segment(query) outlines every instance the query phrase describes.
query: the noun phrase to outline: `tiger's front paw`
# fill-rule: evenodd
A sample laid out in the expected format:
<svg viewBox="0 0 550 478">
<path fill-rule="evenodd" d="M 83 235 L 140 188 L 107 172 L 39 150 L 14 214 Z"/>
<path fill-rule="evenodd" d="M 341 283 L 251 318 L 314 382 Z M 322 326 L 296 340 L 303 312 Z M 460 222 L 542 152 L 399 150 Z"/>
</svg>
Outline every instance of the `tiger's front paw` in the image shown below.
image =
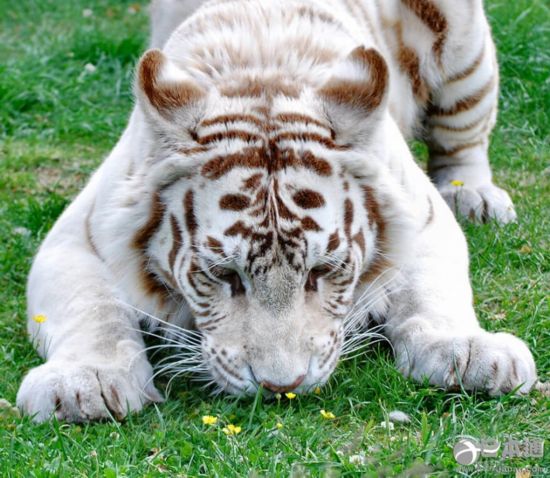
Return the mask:
<svg viewBox="0 0 550 478">
<path fill-rule="evenodd" d="M 162 397 L 151 382 L 142 384 L 138 374 L 130 372 L 123 367 L 109 366 L 97 366 L 64 362 L 49 362 L 33 369 L 25 376 L 17 396 L 17 405 L 26 414 L 32 416 L 34 421 L 41 422 L 46 421 L 54 416 L 58 419 L 70 422 L 82 422 L 99 420 L 111 417 L 121 421 L 129 412 L 141 410 L 144 405 L 152 401 L 162 401 Z"/>
<path fill-rule="evenodd" d="M 515 336 L 505 333 L 490 333 L 483 331 L 470 337 L 447 338 L 430 341 L 422 347 L 417 348 L 414 356 L 400 361 L 400 368 L 404 374 L 421 381 L 427 377 L 431 384 L 449 389 L 456 389 L 462 385 L 466 390 L 479 390 L 488 392 L 492 396 L 504 394 L 517 389 L 517 393 L 524 394 L 529 392 L 537 381 L 536 367 L 531 353 L 526 344 Z"/>
<path fill-rule="evenodd" d="M 438 185 L 439 191 L 455 215 L 465 217 L 474 222 L 487 222 L 490 220 L 495 220 L 501 224 L 505 224 L 516 221 L 517 217 L 512 201 L 507 192 L 491 183 L 476 186 L 470 185 L 466 182 L 456 180 L 444 185 Z"/>
</svg>

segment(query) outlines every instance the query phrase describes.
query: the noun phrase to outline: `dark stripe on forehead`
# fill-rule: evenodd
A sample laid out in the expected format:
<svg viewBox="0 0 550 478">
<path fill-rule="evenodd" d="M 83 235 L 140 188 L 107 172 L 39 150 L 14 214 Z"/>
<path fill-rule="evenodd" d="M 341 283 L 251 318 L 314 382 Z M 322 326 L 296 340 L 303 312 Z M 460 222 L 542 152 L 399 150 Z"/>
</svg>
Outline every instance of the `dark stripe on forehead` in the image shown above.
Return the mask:
<svg viewBox="0 0 550 478">
<path fill-rule="evenodd" d="M 294 193 L 292 197 L 294 202 L 300 207 L 304 209 L 308 209 L 319 208 L 325 205 L 325 201 L 322 195 L 315 191 L 308 189 L 301 189 Z"/>
<path fill-rule="evenodd" d="M 271 141 L 276 144 L 282 141 L 307 142 L 314 142 L 318 143 L 322 145 L 328 149 L 341 150 L 346 150 L 350 148 L 348 146 L 340 145 L 336 144 L 332 139 L 313 132 L 283 132 L 276 135 Z"/>
<path fill-rule="evenodd" d="M 211 180 L 215 180 L 220 178 L 236 167 L 255 168 L 264 168 L 271 172 L 276 172 L 282 169 L 292 167 L 303 167 L 312 171 L 321 176 L 330 176 L 332 173 L 332 168 L 329 162 L 325 159 L 317 157 L 309 151 L 306 151 L 300 156 L 291 149 L 278 150 L 274 144 L 271 153 L 263 148 L 246 148 L 242 152 L 216 157 L 208 161 L 201 169 L 201 174 Z"/>
<path fill-rule="evenodd" d="M 224 131 L 211 134 L 201 137 L 197 137 L 197 142 L 202 145 L 205 145 L 213 142 L 217 142 L 225 140 L 239 139 L 245 142 L 261 142 L 263 138 L 260 135 L 242 130 L 231 130 L 229 131 Z"/>
<path fill-rule="evenodd" d="M 250 200 L 249 197 L 242 194 L 226 194 L 220 198 L 219 204 L 221 209 L 225 210 L 240 211 L 247 208 L 250 204 Z"/>
<path fill-rule="evenodd" d="M 224 96 L 232 98 L 235 97 L 252 97 L 256 98 L 277 96 L 282 95 L 293 98 L 299 98 L 300 90 L 296 85 L 287 83 L 278 78 L 250 78 L 242 81 L 237 85 L 227 85 L 220 87 L 219 91 Z"/>
<path fill-rule="evenodd" d="M 218 124 L 222 124 L 236 122 L 243 122 L 252 123 L 261 128 L 265 125 L 265 122 L 255 116 L 248 114 L 226 114 L 222 115 L 202 121 L 199 126 L 206 127 Z"/>
<path fill-rule="evenodd" d="M 243 185 L 244 189 L 249 190 L 254 190 L 258 188 L 261 183 L 262 177 L 263 179 L 263 174 L 261 173 L 256 173 L 251 176 L 243 181 Z"/>
<path fill-rule="evenodd" d="M 259 168 L 265 166 L 265 161 L 262 157 L 259 149 L 248 148 L 242 151 L 244 152 L 217 157 L 210 160 L 202 167 L 201 174 L 206 177 L 213 180 L 218 179 L 236 167 Z"/>
<path fill-rule="evenodd" d="M 284 123 L 301 123 L 312 124 L 327 130 L 332 135 L 334 132 L 330 126 L 323 123 L 315 119 L 303 114 L 295 113 L 282 113 L 275 116 L 274 120 Z"/>
</svg>

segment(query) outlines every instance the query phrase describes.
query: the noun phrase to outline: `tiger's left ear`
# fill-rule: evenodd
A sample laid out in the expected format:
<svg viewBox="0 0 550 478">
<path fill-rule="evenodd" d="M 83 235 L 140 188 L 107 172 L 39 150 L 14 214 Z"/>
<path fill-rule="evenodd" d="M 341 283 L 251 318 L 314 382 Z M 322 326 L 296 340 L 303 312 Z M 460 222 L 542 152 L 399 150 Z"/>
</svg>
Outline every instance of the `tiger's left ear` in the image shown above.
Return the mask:
<svg viewBox="0 0 550 478">
<path fill-rule="evenodd" d="M 380 117 L 385 108 L 389 86 L 389 74 L 386 62 L 380 53 L 374 49 L 358 46 L 347 57 L 336 66 L 330 79 L 325 85 L 318 90 L 318 94 L 325 103 L 328 115 L 335 128 L 337 134 L 341 140 L 346 139 L 353 141 L 359 135 L 365 134 Z"/>
<path fill-rule="evenodd" d="M 206 92 L 186 72 L 171 61 L 159 49 L 153 49 L 146 52 L 141 59 L 138 66 L 136 88 L 138 99 L 147 111 L 157 113 L 166 120 L 173 120 L 175 114 L 197 103 L 206 96 Z"/>
</svg>

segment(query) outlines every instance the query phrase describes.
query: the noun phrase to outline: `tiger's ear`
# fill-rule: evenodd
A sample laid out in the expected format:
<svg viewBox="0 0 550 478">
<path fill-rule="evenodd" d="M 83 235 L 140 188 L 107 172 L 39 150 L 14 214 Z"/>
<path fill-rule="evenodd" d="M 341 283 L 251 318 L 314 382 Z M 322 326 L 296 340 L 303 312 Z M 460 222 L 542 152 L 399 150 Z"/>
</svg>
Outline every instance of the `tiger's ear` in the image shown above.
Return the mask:
<svg viewBox="0 0 550 478">
<path fill-rule="evenodd" d="M 140 60 L 138 68 L 136 89 L 138 98 L 146 110 L 160 114 L 164 119 L 171 120 L 177 112 L 198 102 L 207 95 L 204 90 L 183 70 L 170 60 L 158 49 L 151 49 L 144 54 Z"/>
<path fill-rule="evenodd" d="M 369 126 L 376 122 L 385 108 L 389 86 L 389 74 L 386 62 L 380 53 L 374 49 L 358 46 L 342 61 L 336 65 L 332 77 L 317 91 L 326 106 L 328 115 L 335 128 L 336 133 L 340 140 L 358 140 L 357 135 L 364 135 Z"/>
</svg>

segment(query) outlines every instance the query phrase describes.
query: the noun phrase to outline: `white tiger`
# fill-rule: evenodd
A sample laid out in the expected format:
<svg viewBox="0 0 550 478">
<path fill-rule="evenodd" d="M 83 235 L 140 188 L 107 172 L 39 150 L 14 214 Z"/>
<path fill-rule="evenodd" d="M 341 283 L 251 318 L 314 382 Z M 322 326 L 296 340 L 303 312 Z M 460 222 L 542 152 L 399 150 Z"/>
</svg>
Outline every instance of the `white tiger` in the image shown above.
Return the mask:
<svg viewBox="0 0 550 478">
<path fill-rule="evenodd" d="M 153 384 L 153 371 L 145 353 L 140 326 L 167 336 L 170 344 L 189 348 L 179 363 L 183 369 L 193 358 L 218 387 L 236 395 L 254 393 L 261 386 L 271 393 L 289 391 L 303 393 L 327 380 L 343 352 L 353 346 L 370 316 L 393 344 L 398 368 L 407 376 L 447 388 L 459 386 L 501 394 L 515 389 L 526 394 L 536 381 L 536 367 L 526 344 L 510 334 L 485 332 L 476 321 L 468 275 L 468 259 L 465 239 L 446 202 L 412 158 L 405 139 L 422 132 L 430 148 L 429 174 L 447 201 L 472 219 L 514 220 L 515 214 L 508 195 L 493 184 L 487 156 L 488 136 L 496 117 L 497 63 L 481 0 L 321 0 L 216 0 L 205 3 L 159 0 L 153 4 L 153 46 L 140 60 L 136 84 L 137 104 L 119 143 L 47 236 L 35 260 L 28 282 L 28 315 L 45 315 L 44 323 L 29 320 L 29 334 L 46 363 L 29 371 L 16 397 L 19 407 L 40 422 L 54 415 L 68 421 L 94 420 L 111 415 L 119 419 L 162 397 Z"/>
</svg>

